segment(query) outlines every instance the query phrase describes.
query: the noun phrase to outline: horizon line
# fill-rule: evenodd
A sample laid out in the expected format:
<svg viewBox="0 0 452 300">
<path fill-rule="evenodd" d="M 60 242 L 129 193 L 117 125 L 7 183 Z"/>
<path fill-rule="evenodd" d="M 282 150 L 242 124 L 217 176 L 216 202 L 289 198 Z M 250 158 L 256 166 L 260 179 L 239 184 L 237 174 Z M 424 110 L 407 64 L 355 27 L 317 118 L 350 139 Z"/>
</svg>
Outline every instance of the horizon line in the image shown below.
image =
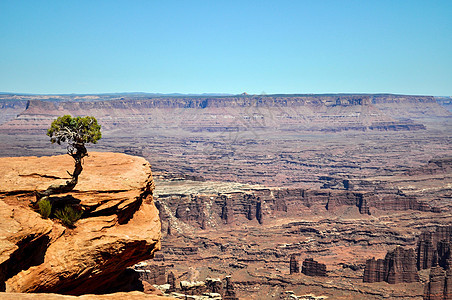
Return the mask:
<svg viewBox="0 0 452 300">
<path fill-rule="evenodd" d="M 301 95 L 305 96 L 312 95 L 395 95 L 418 96 L 445 97 L 452 97 L 448 95 L 415 94 L 394 93 L 388 92 L 378 92 L 374 93 L 364 92 L 336 92 L 314 93 L 269 93 L 253 94 L 245 92 L 237 94 L 235 93 L 214 93 L 216 92 L 208 93 L 180 93 L 176 92 L 172 93 L 144 92 L 111 92 L 89 93 L 42 93 L 20 92 L 4 92 L 0 91 L 0 95 L 34 96 L 84 96 L 107 95 L 140 95 L 144 96 L 148 95 L 155 96 L 220 96 L 276 96 L 281 95 L 290 96 Z"/>
</svg>

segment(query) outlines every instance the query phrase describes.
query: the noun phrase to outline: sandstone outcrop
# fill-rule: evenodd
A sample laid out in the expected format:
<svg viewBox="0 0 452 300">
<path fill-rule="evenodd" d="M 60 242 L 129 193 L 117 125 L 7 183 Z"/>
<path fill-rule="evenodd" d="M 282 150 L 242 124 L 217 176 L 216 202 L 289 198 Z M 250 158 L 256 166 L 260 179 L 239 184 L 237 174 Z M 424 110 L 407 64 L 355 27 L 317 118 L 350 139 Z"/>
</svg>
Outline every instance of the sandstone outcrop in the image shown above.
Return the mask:
<svg viewBox="0 0 452 300">
<path fill-rule="evenodd" d="M 148 282 L 149 284 L 156 285 L 161 285 L 167 283 L 166 271 L 166 267 L 164 265 L 150 264 L 143 262 L 136 265 L 135 265 L 133 269 L 139 274 L 139 280 Z"/>
<path fill-rule="evenodd" d="M 209 291 L 211 291 L 211 293 L 215 293 L 217 294 L 224 295 L 224 289 L 228 286 L 224 287 L 222 281 L 218 278 L 206 278 L 206 286 Z"/>
<path fill-rule="evenodd" d="M 293 253 L 290 257 L 290 267 L 289 265 L 290 270 L 290 274 L 299 273 L 300 271 L 299 264 L 297 259 L 295 255 Z"/>
<path fill-rule="evenodd" d="M 448 300 L 452 299 L 452 269 L 450 268 L 446 271 L 440 267 L 432 267 L 430 271 L 429 282 L 425 285 L 424 300 Z"/>
<path fill-rule="evenodd" d="M 416 249 L 417 255 L 417 266 L 418 270 L 427 269 L 438 265 L 444 268 L 449 268 L 447 261 L 451 258 L 452 229 L 452 225 L 447 226 L 442 226 L 438 227 L 435 231 L 423 231 L 419 237 Z"/>
<path fill-rule="evenodd" d="M 192 282 L 186 281 L 180 281 L 180 287 L 179 291 L 181 294 L 194 296 L 192 295 L 201 295 L 208 292 L 208 290 L 205 282 L 203 281 L 196 281 Z"/>
<path fill-rule="evenodd" d="M 193 281 L 181 280 L 177 286 L 174 274 L 171 271 L 168 275 L 168 279 L 167 284 L 155 286 L 164 292 L 164 295 L 171 296 L 180 299 L 195 299 L 236 300 L 240 299 L 236 295 L 234 287 L 230 276 L 226 276 L 222 281 L 220 278 L 207 278 L 203 281 L 197 280 Z"/>
<path fill-rule="evenodd" d="M 369 282 L 369 283 L 385 281 L 385 280 L 387 276 L 387 267 L 385 267 L 385 260 L 383 259 L 379 259 L 375 260 L 375 258 L 373 258 L 366 261 L 366 265 L 364 270 L 363 281 L 364 282 Z"/>
<path fill-rule="evenodd" d="M 169 293 L 176 291 L 176 281 L 175 276 L 173 272 L 170 272 L 167 277 L 167 283 L 169 286 L 168 292 L 171 292 Z"/>
<path fill-rule="evenodd" d="M 225 279 L 226 283 L 225 284 L 225 289 L 223 299 L 226 300 L 237 300 L 239 299 L 236 295 L 233 283 L 230 276 L 227 276 Z"/>
<path fill-rule="evenodd" d="M 303 261 L 302 266 L 302 273 L 308 276 L 323 276 L 323 277 L 327 276 L 326 265 L 321 263 L 319 263 L 311 258 L 308 258 Z"/>
<path fill-rule="evenodd" d="M 419 281 L 419 276 L 416 267 L 416 259 L 414 249 L 405 249 L 401 247 L 396 247 L 394 250 L 387 253 L 384 259 L 375 260 L 375 258 L 367 260 L 363 278 L 363 282 L 376 282 L 385 281 L 391 284 L 395 284 L 405 282 L 409 283 Z"/>
<path fill-rule="evenodd" d="M 71 170 L 73 162 L 69 156 L 0 158 L 0 177 L 2 181 L 0 188 L 0 201 L 2 220 L 0 227 L 1 273 L 3 277 L 0 281 L 7 292 L 25 293 L 40 292 L 79 295 L 89 293 L 107 293 L 121 274 L 126 268 L 144 260 L 152 258 L 155 251 L 160 250 L 160 223 L 157 210 L 154 205 L 152 195 L 154 187 L 149 163 L 142 158 L 119 154 L 94 152 L 84 159 L 84 170 L 75 189 L 69 194 L 64 194 L 53 197 L 52 201 L 68 201 L 77 203 L 83 210 L 82 218 L 76 224 L 74 229 L 65 228 L 56 220 L 43 220 L 38 213 L 29 209 L 29 202 L 34 199 L 34 190 L 44 190 L 50 183 L 67 180 L 66 170 Z"/>
</svg>

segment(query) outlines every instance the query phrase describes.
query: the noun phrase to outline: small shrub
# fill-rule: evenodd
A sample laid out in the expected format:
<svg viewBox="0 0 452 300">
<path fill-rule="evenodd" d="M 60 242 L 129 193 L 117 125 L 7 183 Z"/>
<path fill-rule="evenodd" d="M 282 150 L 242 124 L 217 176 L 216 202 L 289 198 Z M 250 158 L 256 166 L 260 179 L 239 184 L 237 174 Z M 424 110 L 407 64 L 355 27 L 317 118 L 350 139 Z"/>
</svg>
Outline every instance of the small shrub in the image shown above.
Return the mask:
<svg viewBox="0 0 452 300">
<path fill-rule="evenodd" d="M 56 210 L 54 214 L 55 217 L 62 221 L 62 223 L 66 226 L 70 228 L 74 228 L 74 223 L 81 218 L 83 212 L 80 210 L 75 208 L 70 205 L 66 205 L 64 208 Z"/>
<path fill-rule="evenodd" d="M 49 218 L 50 214 L 51 214 L 52 206 L 50 202 L 47 197 L 45 197 L 41 199 L 38 204 L 39 206 L 41 216 L 45 219 Z"/>
</svg>

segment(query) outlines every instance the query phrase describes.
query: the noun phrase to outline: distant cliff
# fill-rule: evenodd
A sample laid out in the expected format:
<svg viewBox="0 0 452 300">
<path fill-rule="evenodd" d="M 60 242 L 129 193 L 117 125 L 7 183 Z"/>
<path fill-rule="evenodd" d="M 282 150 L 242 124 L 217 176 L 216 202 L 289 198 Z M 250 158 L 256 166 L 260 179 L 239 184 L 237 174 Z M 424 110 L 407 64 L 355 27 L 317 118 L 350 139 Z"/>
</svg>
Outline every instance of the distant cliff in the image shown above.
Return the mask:
<svg viewBox="0 0 452 300">
<path fill-rule="evenodd" d="M 452 97 L 435 97 L 435 100 L 441 105 L 447 109 L 447 110 L 452 112 Z"/>
<path fill-rule="evenodd" d="M 426 96 L 333 94 L 331 95 L 279 95 L 257 96 L 246 95 L 232 96 L 130 97 L 113 98 L 77 101 L 57 101 L 29 100 L 24 111 L 15 119 L 0 126 L 0 132 L 10 132 L 28 130 L 42 130 L 48 126 L 53 118 L 64 114 L 79 115 L 94 115 L 106 130 L 133 128 L 137 130 L 155 129 L 162 130 L 179 130 L 195 132 L 203 131 L 210 132 L 223 131 L 273 130 L 288 131 L 322 131 L 331 132 L 347 130 L 357 130 L 361 131 L 372 130 L 413 130 L 426 129 L 416 118 L 446 116 L 452 115 L 439 105 L 433 97 Z"/>
<path fill-rule="evenodd" d="M 0 99 L 0 125 L 14 119 L 18 115 L 24 111 L 26 107 L 27 101 L 21 100 L 4 100 Z"/>
</svg>

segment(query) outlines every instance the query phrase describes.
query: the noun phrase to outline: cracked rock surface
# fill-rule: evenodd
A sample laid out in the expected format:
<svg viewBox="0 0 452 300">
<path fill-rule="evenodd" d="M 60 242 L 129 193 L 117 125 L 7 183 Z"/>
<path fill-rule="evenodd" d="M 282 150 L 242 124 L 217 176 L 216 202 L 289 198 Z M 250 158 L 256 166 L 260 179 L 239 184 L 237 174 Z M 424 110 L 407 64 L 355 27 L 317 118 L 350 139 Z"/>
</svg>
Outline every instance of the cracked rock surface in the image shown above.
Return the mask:
<svg viewBox="0 0 452 300">
<path fill-rule="evenodd" d="M 0 188 L 0 204 L 2 221 L 0 227 L 0 289 L 7 292 L 41 292 L 79 295 L 89 293 L 108 292 L 122 270 L 139 262 L 153 257 L 155 251 L 160 250 L 160 222 L 157 209 L 154 204 L 152 194 L 154 187 L 150 166 L 145 159 L 117 153 L 90 153 L 90 156 L 84 159 L 84 169 L 74 190 L 70 193 L 52 196 L 54 201 L 70 201 L 80 204 L 84 212 L 81 220 L 77 221 L 74 229 L 65 228 L 56 220 L 45 220 L 28 206 L 30 201 L 34 200 L 34 191 L 43 189 L 59 180 L 67 180 L 68 176 L 65 170 L 71 170 L 74 165 L 70 156 L 0 158 L 0 177 L 2 181 Z"/>
</svg>

